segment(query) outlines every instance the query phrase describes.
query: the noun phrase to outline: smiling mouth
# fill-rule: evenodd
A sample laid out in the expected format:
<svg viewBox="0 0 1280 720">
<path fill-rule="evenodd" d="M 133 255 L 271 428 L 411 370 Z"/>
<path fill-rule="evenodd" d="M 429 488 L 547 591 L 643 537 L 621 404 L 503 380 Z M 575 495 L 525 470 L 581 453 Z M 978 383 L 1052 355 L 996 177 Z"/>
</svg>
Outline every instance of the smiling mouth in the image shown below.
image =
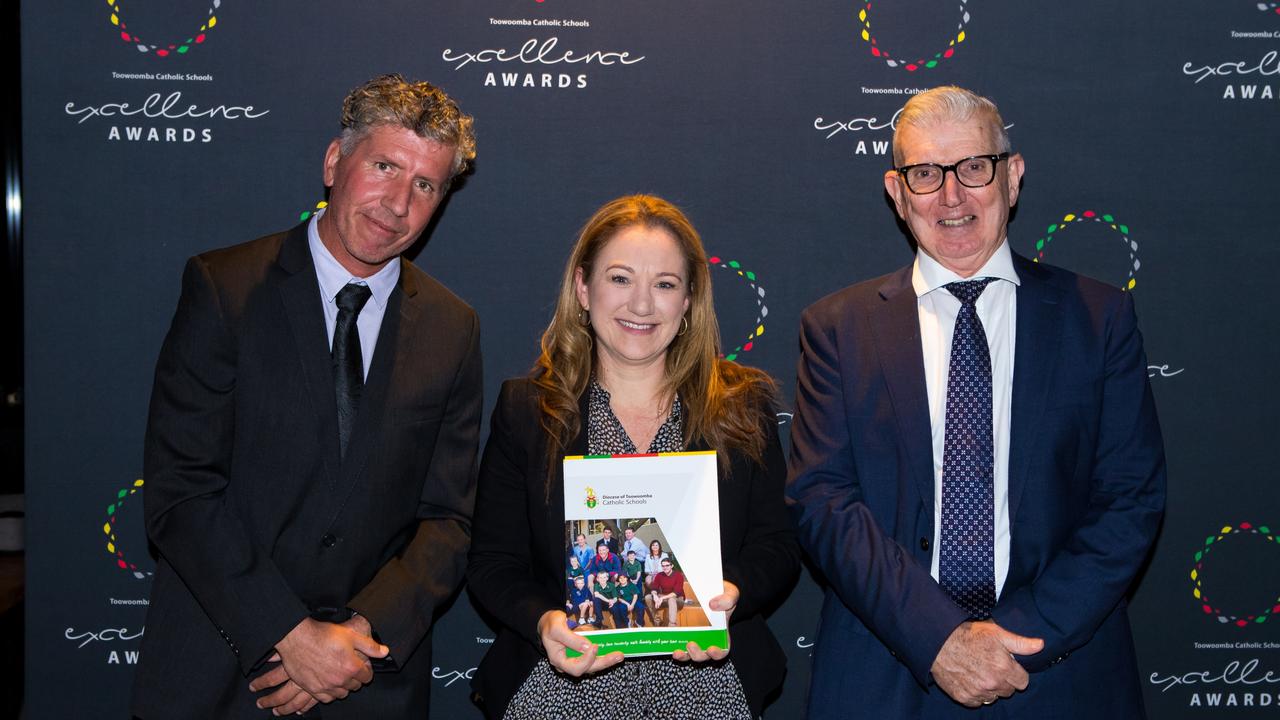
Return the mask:
<svg viewBox="0 0 1280 720">
<path fill-rule="evenodd" d="M 944 227 L 960 227 L 968 224 L 976 219 L 976 216 L 970 214 L 958 218 L 950 219 L 939 219 L 938 224 Z"/>
<path fill-rule="evenodd" d="M 378 229 L 389 235 L 397 235 L 402 234 L 403 231 L 395 227 L 387 225 L 370 216 L 365 215 L 366 219 Z"/>
<path fill-rule="evenodd" d="M 646 331 L 654 328 L 657 324 L 642 324 L 620 319 L 616 321 L 623 326 L 629 329 L 641 331 Z"/>
</svg>

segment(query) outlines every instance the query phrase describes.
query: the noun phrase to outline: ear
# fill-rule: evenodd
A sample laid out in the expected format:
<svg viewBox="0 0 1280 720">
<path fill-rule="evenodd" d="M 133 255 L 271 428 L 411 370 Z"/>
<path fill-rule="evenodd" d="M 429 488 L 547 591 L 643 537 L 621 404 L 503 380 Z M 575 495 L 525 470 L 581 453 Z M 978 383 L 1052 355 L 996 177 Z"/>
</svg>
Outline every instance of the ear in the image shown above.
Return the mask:
<svg viewBox="0 0 1280 720">
<path fill-rule="evenodd" d="M 1007 175 L 1009 204 L 1010 208 L 1016 205 L 1020 189 L 1021 180 L 1025 171 L 1025 165 L 1024 158 L 1018 153 L 1014 153 L 1007 160 Z"/>
<path fill-rule="evenodd" d="M 905 220 L 905 207 L 906 199 L 905 194 L 907 191 L 897 171 L 892 169 L 887 171 L 884 176 L 884 181 L 886 193 L 890 196 L 894 203 L 896 211 L 899 217 Z"/>
<path fill-rule="evenodd" d="M 323 179 L 325 187 L 332 187 L 336 177 L 336 168 L 341 156 L 340 141 L 336 138 L 329 145 L 324 156 Z"/>
<path fill-rule="evenodd" d="M 576 267 L 574 275 L 575 292 L 579 305 L 584 309 L 589 311 L 589 300 L 588 289 L 585 280 L 585 274 L 582 267 Z"/>
</svg>

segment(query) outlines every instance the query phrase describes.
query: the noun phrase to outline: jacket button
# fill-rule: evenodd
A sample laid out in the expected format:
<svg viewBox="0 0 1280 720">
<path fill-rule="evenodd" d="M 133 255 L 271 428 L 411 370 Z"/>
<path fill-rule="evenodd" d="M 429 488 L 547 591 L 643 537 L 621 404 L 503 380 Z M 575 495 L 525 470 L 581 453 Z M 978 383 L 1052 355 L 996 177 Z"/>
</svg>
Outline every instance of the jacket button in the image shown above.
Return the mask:
<svg viewBox="0 0 1280 720">
<path fill-rule="evenodd" d="M 930 541 L 927 537 L 922 537 L 919 542 L 921 550 L 926 551 L 930 551 Z"/>
<path fill-rule="evenodd" d="M 326 533 L 320 540 L 322 546 L 326 548 L 332 548 L 337 542 L 337 537 L 330 533 Z"/>
</svg>

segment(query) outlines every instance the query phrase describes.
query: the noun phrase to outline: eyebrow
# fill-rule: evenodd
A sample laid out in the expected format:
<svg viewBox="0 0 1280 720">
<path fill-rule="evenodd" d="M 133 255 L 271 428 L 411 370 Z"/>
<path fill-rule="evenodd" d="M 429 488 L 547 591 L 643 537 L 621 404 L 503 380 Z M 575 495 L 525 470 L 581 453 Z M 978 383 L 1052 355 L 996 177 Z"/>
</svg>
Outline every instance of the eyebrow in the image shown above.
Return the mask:
<svg viewBox="0 0 1280 720">
<path fill-rule="evenodd" d="M 637 272 L 631 267 L 625 264 L 618 262 L 614 262 L 607 266 L 606 270 L 621 269 L 633 273 Z M 682 281 L 685 279 L 679 273 L 664 271 L 657 273 L 657 277 L 673 277 Z"/>
</svg>

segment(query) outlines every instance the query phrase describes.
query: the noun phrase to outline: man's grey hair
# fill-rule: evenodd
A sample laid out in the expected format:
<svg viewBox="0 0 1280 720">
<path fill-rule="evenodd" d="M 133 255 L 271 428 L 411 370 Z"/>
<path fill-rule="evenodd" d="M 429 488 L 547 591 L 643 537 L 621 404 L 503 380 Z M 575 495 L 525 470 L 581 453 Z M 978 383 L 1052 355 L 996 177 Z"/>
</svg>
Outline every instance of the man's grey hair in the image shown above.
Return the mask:
<svg viewBox="0 0 1280 720">
<path fill-rule="evenodd" d="M 893 142 L 893 157 L 896 166 L 903 162 L 898 136 L 903 127 L 908 126 L 923 129 L 943 123 L 965 123 L 976 117 L 983 124 L 996 145 L 996 152 L 1002 153 L 1011 151 L 1011 145 L 1005 124 L 995 103 L 966 89 L 955 86 L 940 86 L 913 96 L 904 106 L 897 118 Z"/>
<path fill-rule="evenodd" d="M 476 157 L 473 117 L 462 113 L 455 102 L 439 88 L 425 81 L 408 81 L 397 73 L 377 77 L 352 90 L 344 101 L 341 123 L 343 129 L 339 140 L 341 153 L 345 156 L 376 126 L 402 127 L 411 130 L 419 136 L 454 148 L 454 157 L 451 164 L 450 179 L 465 171 L 469 162 Z"/>
</svg>

